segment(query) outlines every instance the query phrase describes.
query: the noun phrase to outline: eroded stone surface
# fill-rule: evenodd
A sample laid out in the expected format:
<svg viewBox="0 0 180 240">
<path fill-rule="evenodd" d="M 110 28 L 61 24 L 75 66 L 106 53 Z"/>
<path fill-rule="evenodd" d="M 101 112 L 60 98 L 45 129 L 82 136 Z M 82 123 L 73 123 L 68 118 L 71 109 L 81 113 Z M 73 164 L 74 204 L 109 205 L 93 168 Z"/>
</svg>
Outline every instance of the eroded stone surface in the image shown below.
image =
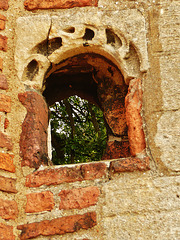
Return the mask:
<svg viewBox="0 0 180 240">
<path fill-rule="evenodd" d="M 179 68 L 180 62 L 178 53 L 176 56 L 176 54 L 174 55 L 162 56 L 160 59 L 161 76 L 162 80 L 161 85 L 163 96 L 163 109 L 166 110 L 175 110 L 180 109 L 180 77 Z M 170 46 L 171 46 L 171 44 L 167 45 Z"/>
<path fill-rule="evenodd" d="M 179 190 L 180 176 L 172 177 L 165 177 L 151 178 L 147 177 L 147 172 L 138 176 L 132 176 L 132 177 L 128 174 L 120 178 L 113 180 L 109 182 L 103 186 L 102 193 L 105 193 L 103 211 L 102 210 L 103 217 L 108 217 L 115 215 L 128 215 L 129 211 L 133 214 L 133 213 L 142 214 L 147 214 L 147 216 L 152 213 L 167 212 L 171 209 L 171 211 L 179 210 Z"/>
<path fill-rule="evenodd" d="M 26 17 L 22 17 L 17 20 L 17 26 L 16 30 L 17 38 L 17 44 L 15 56 L 16 66 L 19 78 L 26 82 L 31 86 L 34 84 L 41 90 L 44 75 L 51 63 L 57 64 L 61 61 L 80 53 L 91 52 L 101 54 L 114 62 L 122 71 L 126 82 L 128 83 L 129 79 L 133 77 L 141 77 L 139 70 L 139 66 L 142 72 L 147 71 L 148 67 L 147 54 L 146 38 L 145 21 L 143 16 L 138 11 L 134 10 L 117 11 L 112 14 L 108 12 L 93 8 L 87 13 L 81 9 L 74 9 L 72 14 L 71 9 L 61 13 L 60 15 L 50 17 L 46 15 Z M 37 51 L 37 46 L 44 46 L 43 43 L 45 43 L 49 40 L 58 39 L 63 42 L 53 51 L 51 55 L 47 57 L 47 49 L 44 51 Z M 31 82 L 26 79 L 27 67 L 32 60 L 36 60 L 39 65 L 39 70 L 34 78 L 35 82 Z M 108 29 L 118 29 L 122 34 L 119 35 L 118 31 L 113 33 L 113 38 L 116 40 L 109 40 Z M 94 32 L 94 37 L 86 40 L 84 37 L 87 29 Z M 129 39 L 130 39 L 136 47 L 136 50 L 131 51 Z M 137 65 L 137 62 L 133 55 L 137 49 L 136 57 L 141 59 L 139 61 L 141 66 Z M 111 22 L 112 26 L 109 25 L 109 18 L 113 18 Z M 83 19 L 86 19 L 85 23 Z"/>
<path fill-rule="evenodd" d="M 19 39 L 16 45 L 16 54 L 15 61 L 17 66 L 18 72 L 17 74 L 19 78 L 24 80 L 27 85 L 31 86 L 32 84 L 39 87 L 40 88 L 42 87 L 42 83 L 44 79 L 44 75 L 48 68 L 50 64 L 48 59 L 43 55 L 36 52 L 33 52 L 33 49 L 40 43 L 44 41 L 47 42 L 48 33 L 50 29 L 51 23 L 51 19 L 49 15 L 40 15 L 42 16 L 37 16 L 33 19 L 29 16 L 28 15 L 25 19 L 23 18 L 18 18 L 17 21 L 16 33 Z M 32 82 L 25 76 L 27 75 L 24 72 L 28 65 L 32 60 L 36 60 L 39 66 L 38 72 L 37 75 L 39 77 L 33 80 L 37 80 Z M 44 51 L 47 51 L 46 47 Z M 20 35 L 23 33 L 23 36 Z"/>
<path fill-rule="evenodd" d="M 179 122 L 180 116 L 180 111 L 167 111 L 169 112 L 164 112 L 159 120 L 157 125 L 158 131 L 156 135 L 155 139 L 157 146 L 161 148 L 162 153 L 160 157 L 161 161 L 165 164 L 165 166 L 174 171 L 180 171 L 180 126 Z"/>
<path fill-rule="evenodd" d="M 142 214 L 131 214 L 130 216 L 126 215 L 121 215 L 110 218 L 105 218 L 103 222 L 103 226 L 106 230 L 104 235 L 105 239 L 112 239 L 116 240 L 123 239 L 121 240 L 142 239 L 169 239 L 167 240 L 174 239 L 179 239 L 179 224 L 180 210 L 175 211 L 161 212 L 154 212 Z M 115 229 L 114 231 L 109 231 L 106 229 Z"/>
<path fill-rule="evenodd" d="M 27 114 L 24 121 L 22 125 L 22 131 L 20 139 L 20 148 L 22 160 L 22 166 L 27 166 L 37 168 L 42 164 L 47 164 L 48 159 L 47 148 L 47 139 L 48 117 L 48 109 L 47 105 L 42 96 L 33 91 L 29 91 L 24 93 L 19 94 L 19 99 L 24 106 L 25 106 L 27 110 Z"/>
</svg>

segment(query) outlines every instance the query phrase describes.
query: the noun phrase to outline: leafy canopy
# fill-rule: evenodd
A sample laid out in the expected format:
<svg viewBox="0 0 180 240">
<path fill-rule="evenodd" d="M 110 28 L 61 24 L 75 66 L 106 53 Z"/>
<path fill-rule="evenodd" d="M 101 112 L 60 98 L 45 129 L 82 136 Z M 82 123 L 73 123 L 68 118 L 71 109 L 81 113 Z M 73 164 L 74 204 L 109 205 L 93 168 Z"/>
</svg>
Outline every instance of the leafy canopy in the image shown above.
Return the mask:
<svg viewBox="0 0 180 240">
<path fill-rule="evenodd" d="M 95 105 L 90 104 L 88 101 L 84 100 L 77 96 L 72 96 L 67 99 L 57 102 L 50 108 L 51 112 L 51 126 L 52 148 L 52 162 L 57 165 L 62 164 L 79 163 L 93 161 L 99 161 L 103 154 L 106 144 L 107 136 L 106 129 L 103 118 L 103 114 L 101 110 Z"/>
</svg>

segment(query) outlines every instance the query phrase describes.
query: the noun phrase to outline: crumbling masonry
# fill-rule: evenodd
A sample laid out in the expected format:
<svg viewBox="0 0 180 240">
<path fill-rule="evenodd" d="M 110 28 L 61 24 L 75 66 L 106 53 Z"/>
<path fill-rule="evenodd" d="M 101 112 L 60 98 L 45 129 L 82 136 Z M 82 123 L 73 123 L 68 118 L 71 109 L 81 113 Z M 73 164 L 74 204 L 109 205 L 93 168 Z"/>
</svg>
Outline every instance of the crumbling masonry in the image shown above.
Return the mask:
<svg viewBox="0 0 180 240">
<path fill-rule="evenodd" d="M 179 57 L 179 39 L 178 26 L 180 19 L 180 2 L 175 0 L 138 1 L 128 0 L 43 0 L 0 0 L 0 7 L 0 135 L 0 240 L 35 239 L 90 240 L 164 239 L 180 239 L 180 198 L 179 183 L 180 163 L 179 159 L 180 105 L 180 82 L 178 77 Z M 49 106 L 60 100 L 76 94 L 99 106 L 102 110 L 109 130 L 106 150 L 100 162 L 63 166 L 54 166 L 50 165 L 49 122 Z"/>
</svg>

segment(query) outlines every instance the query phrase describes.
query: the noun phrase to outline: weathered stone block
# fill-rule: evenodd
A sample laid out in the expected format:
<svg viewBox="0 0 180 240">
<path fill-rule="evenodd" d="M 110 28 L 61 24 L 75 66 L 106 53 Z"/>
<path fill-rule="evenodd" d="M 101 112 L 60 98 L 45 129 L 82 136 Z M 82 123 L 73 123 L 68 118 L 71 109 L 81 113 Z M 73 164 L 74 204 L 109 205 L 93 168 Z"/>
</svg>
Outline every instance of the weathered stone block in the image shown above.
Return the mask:
<svg viewBox="0 0 180 240">
<path fill-rule="evenodd" d="M 163 164 L 168 168 L 173 171 L 180 171 L 180 126 L 179 122 L 180 116 L 180 112 L 179 110 L 175 111 L 171 110 L 173 111 L 168 111 L 163 113 L 158 122 L 157 127 L 157 131 L 158 129 L 155 139 L 156 144 L 161 150 L 161 156 L 159 156 Z"/>
<path fill-rule="evenodd" d="M 118 215 L 110 217 L 104 219 L 102 223 L 103 226 L 106 230 L 104 235 L 104 239 L 108 239 L 119 240 L 119 239 L 126 240 L 137 239 L 135 240 L 143 239 L 141 240 L 150 239 L 166 239 L 170 240 L 179 238 L 179 224 L 180 210 L 175 211 L 159 212 L 154 211 L 152 212 L 145 212 L 141 214 L 134 213 L 130 212 L 124 215 Z"/>
<path fill-rule="evenodd" d="M 116 215 L 128 215 L 130 210 L 131 214 L 140 214 L 158 212 L 168 212 L 169 210 L 174 211 L 179 209 L 179 192 L 180 176 L 170 177 L 158 177 L 153 179 L 152 177 L 148 177 L 149 174 L 147 172 L 138 176 L 127 174 L 117 179 L 111 181 L 104 185 L 102 189 L 102 194 L 104 194 L 104 203 L 103 207 L 102 212 L 103 217 L 106 217 Z"/>
<path fill-rule="evenodd" d="M 27 199 L 26 209 L 24 210 L 28 213 L 39 212 L 45 211 L 49 211 L 53 209 L 55 204 L 54 201 L 53 197 L 53 193 L 49 191 L 43 191 L 45 192 L 35 193 L 31 193 L 26 195 Z"/>
<path fill-rule="evenodd" d="M 0 153 L 0 169 L 1 169 L 11 172 L 15 172 L 15 167 L 13 163 L 13 161 L 14 155 L 7 154 L 3 153 Z"/>
<path fill-rule="evenodd" d="M 43 0 L 45 1 L 37 0 L 26 0 L 24 3 L 25 9 L 29 10 L 42 9 L 63 9 L 77 7 L 95 6 L 97 6 L 98 2 L 98 0 Z"/>
<path fill-rule="evenodd" d="M 57 234 L 58 235 L 62 235 L 62 234 L 75 232 L 81 229 L 86 229 L 91 228 L 97 224 L 96 219 L 96 213 L 94 212 L 89 212 L 82 215 L 74 215 L 55 219 L 51 220 L 52 221 L 47 220 L 40 222 L 31 223 L 18 226 L 18 229 L 23 231 L 22 232 L 19 239 L 23 240 L 33 238 L 34 238 L 41 235 L 44 236 L 48 236 Z"/>
<path fill-rule="evenodd" d="M 86 208 L 90 206 L 94 205 L 97 203 L 100 192 L 98 188 L 93 186 L 91 187 L 81 188 L 69 190 L 62 190 L 59 194 L 60 198 L 61 198 L 59 206 L 59 209 L 72 209 L 76 208 L 79 209 Z"/>
<path fill-rule="evenodd" d="M 18 209 L 16 201 L 12 200 L 6 200 L 0 199 L 0 216 L 4 219 L 8 220 L 11 219 L 15 219 L 18 215 Z"/>
<path fill-rule="evenodd" d="M 179 72 L 180 59 L 178 50 L 177 50 L 176 54 L 161 56 L 159 60 L 161 75 L 162 80 L 161 82 L 162 96 L 163 104 L 162 109 L 165 110 L 175 110 L 180 109 L 180 90 L 179 92 L 180 86 L 179 76 L 178 72 Z M 169 43 L 168 46 L 171 46 Z"/>
</svg>

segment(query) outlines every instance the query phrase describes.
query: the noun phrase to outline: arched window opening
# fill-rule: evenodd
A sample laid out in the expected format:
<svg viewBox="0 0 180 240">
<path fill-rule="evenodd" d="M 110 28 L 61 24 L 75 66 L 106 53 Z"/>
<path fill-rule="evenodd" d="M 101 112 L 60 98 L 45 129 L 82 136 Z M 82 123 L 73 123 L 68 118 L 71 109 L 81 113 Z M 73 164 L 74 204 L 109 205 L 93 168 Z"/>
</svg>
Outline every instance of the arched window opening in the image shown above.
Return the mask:
<svg viewBox="0 0 180 240">
<path fill-rule="evenodd" d="M 146 40 L 146 32 L 143 24 L 137 24 L 129 30 L 121 26 L 126 26 L 126 18 L 116 15 L 122 24 L 110 23 L 105 14 L 102 14 L 103 23 L 102 25 L 91 23 L 92 19 L 87 18 L 87 23 L 78 23 L 74 14 L 74 26 L 72 26 L 72 18 L 69 23 L 66 18 L 55 16 L 50 20 L 43 17 L 41 22 L 34 16 L 31 23 L 28 19 L 28 24 L 23 25 L 24 29 L 28 29 L 32 22 L 33 34 L 31 40 L 24 44 L 27 37 L 24 31 L 19 31 L 17 40 L 20 47 L 16 49 L 15 55 L 16 65 L 18 76 L 24 83 L 26 91 L 18 95 L 19 99 L 27 110 L 26 116 L 22 125 L 22 132 L 20 140 L 20 151 L 22 159 L 22 166 L 29 166 L 37 169 L 42 165 L 48 165 L 51 158 L 50 150 L 48 143 L 51 142 L 48 125 L 49 123 L 49 106 L 53 106 L 55 103 L 76 95 L 96 105 L 102 110 L 106 125 L 107 133 L 107 142 L 105 151 L 101 159 L 106 160 L 120 159 L 120 163 L 125 162 L 126 164 L 136 162 L 135 157 L 140 157 L 144 156 L 146 146 L 143 128 L 142 113 L 142 92 L 141 81 L 143 77 L 143 73 L 147 71 L 148 67 L 148 62 Z M 39 27 L 33 28 L 34 24 L 38 25 L 45 21 L 45 24 L 42 35 L 38 38 L 33 38 L 38 35 Z M 139 23 L 143 23 L 144 19 L 138 13 L 137 17 Z M 17 25 L 20 30 L 24 18 L 21 18 Z M 136 41 L 134 41 L 134 36 L 137 36 Z"/>
<path fill-rule="evenodd" d="M 57 165 L 62 164 L 69 164 L 86 162 L 95 161 L 99 161 L 102 157 L 106 147 L 107 137 L 106 129 L 103 117 L 103 113 L 99 107 L 75 95 L 57 102 L 52 106 L 50 107 L 51 113 L 50 124 L 51 122 L 51 132 L 52 154 L 52 162 Z"/>
<path fill-rule="evenodd" d="M 112 159 L 116 159 L 130 156 L 130 148 L 128 136 L 126 119 L 125 100 L 128 90 L 128 85 L 125 84 L 124 79 L 119 69 L 108 59 L 98 54 L 90 53 L 84 53 L 66 59 L 58 64 L 52 66 L 46 75 L 43 94 L 49 106 L 54 106 L 51 108 L 51 120 L 52 134 L 51 136 L 53 149 L 52 156 L 52 161 L 56 164 L 76 163 L 81 162 L 87 162 Z M 98 135 L 98 129 L 95 130 L 95 123 L 91 122 L 93 111 L 101 115 L 101 121 L 98 115 L 99 125 L 103 118 L 105 122 L 101 127 L 102 140 Z M 85 114 L 83 121 L 82 117 L 77 117 L 77 111 L 72 112 L 73 105 L 78 103 L 82 105 L 78 108 L 85 108 L 83 114 Z M 75 120 L 72 114 L 79 120 L 81 119 L 81 124 L 80 129 L 78 129 L 78 120 L 75 124 Z M 66 118 L 66 123 L 59 123 L 58 119 Z M 82 132 L 78 137 L 74 132 Z M 62 130 L 61 134 L 59 134 L 62 128 L 66 126 L 66 130 Z M 65 136 L 63 131 L 67 132 L 70 132 Z M 89 148 L 89 152 L 87 152 L 85 148 Z M 87 100 L 80 100 L 80 97 Z M 98 107 L 102 110 L 101 114 Z M 88 135 L 89 139 L 85 140 Z M 84 133 L 84 138 L 81 137 Z M 55 131 L 58 127 L 60 129 Z M 91 139 L 92 141 L 90 146 Z"/>
</svg>

